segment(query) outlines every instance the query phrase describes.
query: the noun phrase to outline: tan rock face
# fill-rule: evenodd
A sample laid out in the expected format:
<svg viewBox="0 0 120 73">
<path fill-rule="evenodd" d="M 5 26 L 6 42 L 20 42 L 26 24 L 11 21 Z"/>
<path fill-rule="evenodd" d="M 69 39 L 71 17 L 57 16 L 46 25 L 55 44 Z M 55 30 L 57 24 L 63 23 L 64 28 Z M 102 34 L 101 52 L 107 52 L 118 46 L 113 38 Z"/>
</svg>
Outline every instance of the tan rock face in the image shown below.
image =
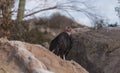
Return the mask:
<svg viewBox="0 0 120 73">
<path fill-rule="evenodd" d="M 5 40 L 7 41 L 1 41 L 2 40 L 4 39 L 0 39 L 0 68 L 0 73 L 88 73 L 85 69 L 80 66 L 80 65 L 73 61 L 65 61 L 60 58 L 49 51 L 40 45 L 38 45 L 30 44 L 18 41 L 11 41 Z"/>
</svg>

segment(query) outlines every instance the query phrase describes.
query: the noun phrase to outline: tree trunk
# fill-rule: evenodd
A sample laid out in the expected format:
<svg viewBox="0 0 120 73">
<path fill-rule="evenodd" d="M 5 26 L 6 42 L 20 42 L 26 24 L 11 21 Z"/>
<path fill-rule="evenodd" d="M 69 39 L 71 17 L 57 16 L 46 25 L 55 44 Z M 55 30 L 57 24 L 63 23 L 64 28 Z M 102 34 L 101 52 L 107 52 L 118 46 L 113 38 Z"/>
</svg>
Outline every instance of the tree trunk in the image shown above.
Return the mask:
<svg viewBox="0 0 120 73">
<path fill-rule="evenodd" d="M 19 0 L 19 4 L 17 17 L 17 21 L 20 22 L 21 22 L 24 17 L 24 13 L 25 5 L 25 0 Z"/>
</svg>

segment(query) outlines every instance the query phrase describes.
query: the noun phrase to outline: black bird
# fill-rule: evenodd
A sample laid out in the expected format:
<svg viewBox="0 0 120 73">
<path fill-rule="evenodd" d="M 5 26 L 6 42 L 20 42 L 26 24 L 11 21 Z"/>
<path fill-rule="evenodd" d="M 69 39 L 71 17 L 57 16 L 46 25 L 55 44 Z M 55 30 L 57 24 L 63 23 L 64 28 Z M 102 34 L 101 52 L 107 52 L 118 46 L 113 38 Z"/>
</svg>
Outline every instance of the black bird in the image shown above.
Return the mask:
<svg viewBox="0 0 120 73">
<path fill-rule="evenodd" d="M 72 42 L 71 37 L 70 33 L 71 35 L 71 27 L 66 27 L 66 30 L 65 31 L 61 33 L 52 40 L 50 44 L 49 50 L 51 51 L 62 58 L 65 59 L 65 58 L 69 52 L 72 47 Z"/>
</svg>

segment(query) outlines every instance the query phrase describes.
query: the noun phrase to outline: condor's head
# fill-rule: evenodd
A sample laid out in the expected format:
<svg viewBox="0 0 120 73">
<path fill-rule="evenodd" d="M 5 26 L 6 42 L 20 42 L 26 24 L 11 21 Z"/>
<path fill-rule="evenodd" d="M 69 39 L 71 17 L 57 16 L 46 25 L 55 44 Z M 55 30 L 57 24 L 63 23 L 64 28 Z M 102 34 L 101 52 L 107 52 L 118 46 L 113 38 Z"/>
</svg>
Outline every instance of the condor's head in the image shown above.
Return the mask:
<svg viewBox="0 0 120 73">
<path fill-rule="evenodd" d="M 72 30 L 73 29 L 69 26 L 67 26 L 66 25 L 65 30 L 70 36 Z"/>
</svg>

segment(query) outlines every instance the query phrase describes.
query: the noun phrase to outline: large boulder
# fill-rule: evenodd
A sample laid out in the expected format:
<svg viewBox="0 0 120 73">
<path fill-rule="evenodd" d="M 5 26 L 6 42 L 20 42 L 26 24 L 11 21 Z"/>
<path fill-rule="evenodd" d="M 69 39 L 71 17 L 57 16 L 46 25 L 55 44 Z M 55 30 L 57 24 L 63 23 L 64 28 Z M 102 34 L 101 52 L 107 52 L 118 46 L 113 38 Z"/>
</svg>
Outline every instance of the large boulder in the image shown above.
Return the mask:
<svg viewBox="0 0 120 73">
<path fill-rule="evenodd" d="M 107 30 L 105 34 L 105 31 L 104 34 L 100 33 L 101 32 L 90 30 L 92 31 L 88 31 L 84 32 L 82 31 L 80 32 L 79 30 L 79 32 L 72 35 L 73 37 L 73 46 L 70 52 L 67 57 L 67 59 L 71 60 L 71 59 L 75 61 L 81 65 L 86 69 L 90 72 L 88 73 L 119 73 L 120 71 L 120 40 L 113 39 L 113 37 L 110 37 L 110 33 L 109 36 L 105 35 L 107 33 Z"/>
<path fill-rule="evenodd" d="M 0 41 L 0 73 L 88 73 L 85 69 L 80 66 L 80 65 L 73 61 L 65 61 L 60 58 L 59 57 L 55 55 L 51 52 L 40 45 L 31 44 L 19 41 L 9 41 L 3 38 L 1 38 Z"/>
</svg>

